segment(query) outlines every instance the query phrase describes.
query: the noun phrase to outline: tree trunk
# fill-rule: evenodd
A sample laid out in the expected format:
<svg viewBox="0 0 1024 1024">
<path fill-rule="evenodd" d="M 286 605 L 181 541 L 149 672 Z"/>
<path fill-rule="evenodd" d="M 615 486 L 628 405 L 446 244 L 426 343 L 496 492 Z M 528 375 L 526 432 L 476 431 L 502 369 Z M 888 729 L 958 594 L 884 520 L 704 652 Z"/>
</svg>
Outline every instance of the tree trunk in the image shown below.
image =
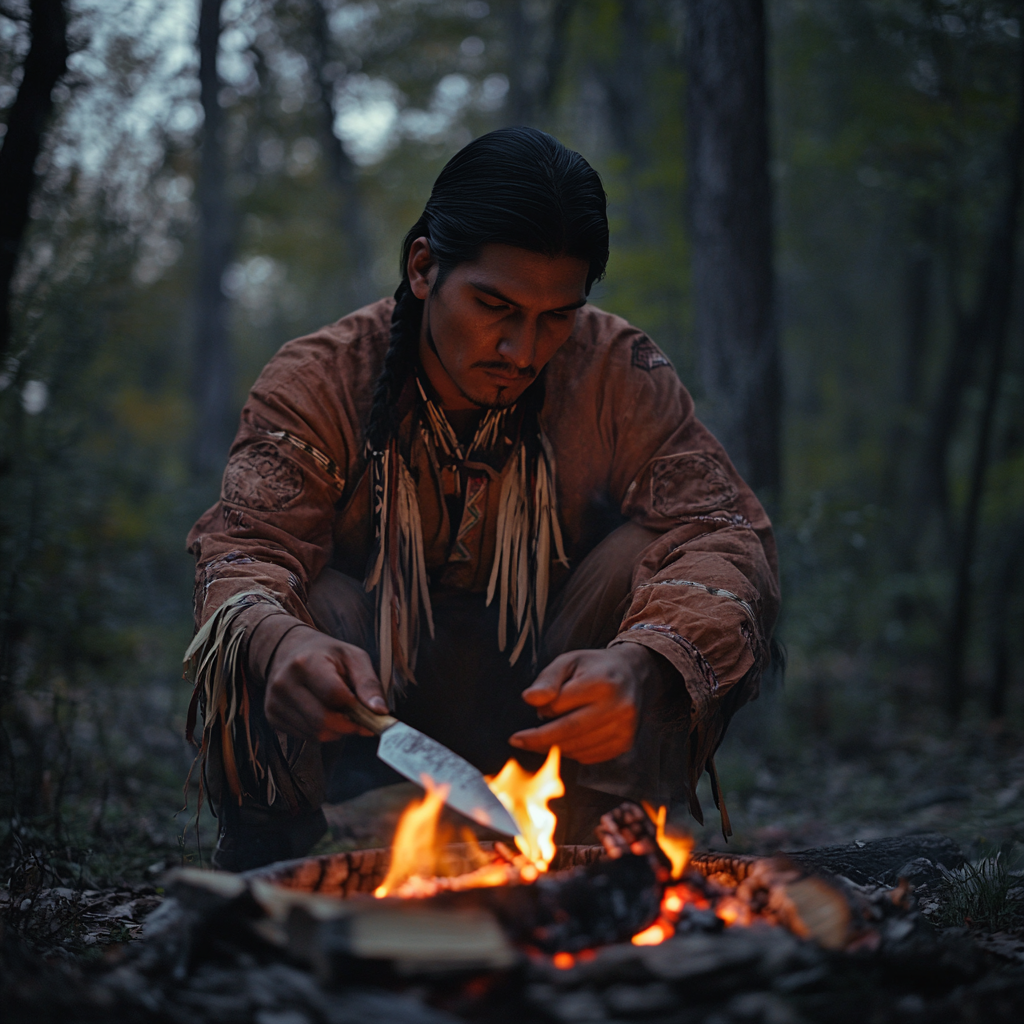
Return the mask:
<svg viewBox="0 0 1024 1024">
<path fill-rule="evenodd" d="M 10 291 L 23 238 L 29 221 L 30 201 L 36 182 L 35 164 L 41 149 L 44 130 L 52 109 L 52 90 L 65 71 L 68 54 L 66 31 L 66 13 L 61 0 L 30 0 L 30 47 L 23 66 L 23 77 L 7 120 L 7 130 L 0 153 L 0 301 L 0 359 L 6 354 L 11 342 Z"/>
<path fill-rule="evenodd" d="M 1013 660 L 1011 649 L 1011 636 L 1020 636 L 1019 632 L 1011 628 L 1011 609 L 1015 591 L 1019 585 L 1024 564 L 1024 520 L 1019 520 L 1014 529 L 1010 543 L 1000 546 L 1001 563 L 994 588 L 991 593 L 992 653 L 992 677 L 988 703 L 988 714 L 991 719 L 998 722 L 1006 716 L 1012 672 L 1019 663 Z"/>
<path fill-rule="evenodd" d="M 565 60 L 569 27 L 576 0 L 553 0 L 545 14 L 538 18 L 535 6 L 526 0 L 513 0 L 508 5 L 507 18 L 509 91 L 505 117 L 507 125 L 535 125 L 547 119 Z"/>
<path fill-rule="evenodd" d="M 1001 389 L 1013 300 L 1020 202 L 1024 184 L 1024 51 L 1022 47 L 1020 58 L 1020 76 L 1017 116 L 1007 144 L 1009 180 L 1005 202 L 997 217 L 984 283 L 980 292 L 974 322 L 977 338 L 976 347 L 989 347 L 989 363 L 983 404 L 972 463 L 968 495 L 957 555 L 954 593 L 948 635 L 946 662 L 946 710 L 953 722 L 959 719 L 965 699 L 964 666 L 972 609 L 974 564 L 981 507 L 989 464 L 993 425 Z"/>
<path fill-rule="evenodd" d="M 780 439 L 782 396 L 781 366 L 775 313 L 766 70 L 766 26 L 763 0 L 686 0 L 686 35 L 688 166 L 695 337 L 710 423 L 741 473 L 756 490 L 777 498 L 781 481 Z"/>
<path fill-rule="evenodd" d="M 376 299 L 372 275 L 372 251 L 360 200 L 356 170 L 334 130 L 335 113 L 334 102 L 335 76 L 332 72 L 330 32 L 324 0 L 311 0 L 310 34 L 312 73 L 318 93 L 318 103 L 321 113 L 322 135 L 328 162 L 330 179 L 336 190 L 340 206 L 340 226 L 349 254 L 349 277 L 346 292 L 353 309 Z"/>
<path fill-rule="evenodd" d="M 227 188 L 223 111 L 219 101 L 221 82 L 216 66 L 221 28 L 222 0 L 200 0 L 199 43 L 200 65 L 200 96 L 204 114 L 198 193 L 200 224 L 199 276 L 196 286 L 196 325 L 193 391 L 197 414 L 193 461 L 195 471 L 203 475 L 221 470 L 235 430 L 233 400 L 233 362 L 230 350 L 229 321 L 230 303 L 223 289 L 223 277 L 231 259 L 234 245 L 234 220 Z"/>
</svg>

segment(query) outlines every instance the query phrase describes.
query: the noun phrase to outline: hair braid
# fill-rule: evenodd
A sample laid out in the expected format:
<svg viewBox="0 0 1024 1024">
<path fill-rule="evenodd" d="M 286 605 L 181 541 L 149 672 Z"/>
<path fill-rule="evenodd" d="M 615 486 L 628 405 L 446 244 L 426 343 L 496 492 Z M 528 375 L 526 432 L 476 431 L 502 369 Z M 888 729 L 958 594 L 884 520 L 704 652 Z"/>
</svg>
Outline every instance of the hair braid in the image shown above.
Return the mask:
<svg viewBox="0 0 1024 1024">
<path fill-rule="evenodd" d="M 412 292 L 406 276 L 394 294 L 396 302 L 392 315 L 389 347 L 385 356 L 382 370 L 376 382 L 366 435 L 371 451 L 382 451 L 397 432 L 399 426 L 397 407 L 399 397 L 405 384 L 415 367 L 423 304 Z"/>
</svg>

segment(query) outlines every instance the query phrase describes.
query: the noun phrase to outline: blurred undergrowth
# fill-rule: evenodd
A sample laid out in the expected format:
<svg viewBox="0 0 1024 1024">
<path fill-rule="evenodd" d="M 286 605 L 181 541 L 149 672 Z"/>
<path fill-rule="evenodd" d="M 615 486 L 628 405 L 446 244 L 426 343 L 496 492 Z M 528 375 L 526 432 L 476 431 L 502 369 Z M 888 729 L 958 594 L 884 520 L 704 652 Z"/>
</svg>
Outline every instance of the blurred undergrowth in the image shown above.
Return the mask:
<svg viewBox="0 0 1024 1024">
<path fill-rule="evenodd" d="M 941 889 L 940 911 L 936 914 L 937 923 L 953 926 L 971 925 L 998 931 L 1009 931 L 1024 927 L 1024 876 L 1017 872 L 1012 871 L 1007 859 L 998 854 L 994 857 L 967 864 L 961 869 L 945 873 Z"/>
</svg>

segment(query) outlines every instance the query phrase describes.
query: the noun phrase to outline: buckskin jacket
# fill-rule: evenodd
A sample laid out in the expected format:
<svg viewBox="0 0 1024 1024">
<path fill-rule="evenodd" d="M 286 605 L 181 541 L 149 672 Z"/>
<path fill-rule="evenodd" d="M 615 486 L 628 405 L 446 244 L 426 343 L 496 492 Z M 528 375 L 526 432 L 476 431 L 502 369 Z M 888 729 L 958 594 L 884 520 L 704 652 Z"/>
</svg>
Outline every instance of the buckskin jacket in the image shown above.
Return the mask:
<svg viewBox="0 0 1024 1024">
<path fill-rule="evenodd" d="M 545 368 L 545 398 L 539 420 L 554 453 L 558 517 L 571 567 L 587 554 L 614 525 L 629 519 L 660 534 L 634 563 L 631 600 L 617 640 L 644 644 L 666 658 L 679 672 L 689 697 L 688 794 L 693 809 L 696 780 L 707 766 L 717 795 L 712 756 L 735 709 L 756 696 L 779 606 L 777 556 L 769 518 L 714 437 L 696 418 L 692 399 L 665 356 L 645 334 L 622 319 L 588 305 L 578 312 L 574 333 Z M 250 392 L 224 474 L 221 498 L 193 527 L 187 542 L 196 559 L 195 615 L 197 629 L 231 598 L 252 590 L 267 592 L 285 609 L 257 604 L 238 616 L 232 628 L 253 630 L 271 612 L 278 617 L 261 625 L 259 646 L 266 658 L 295 619 L 312 624 L 304 601 L 310 584 L 328 564 L 361 579 L 374 541 L 363 431 L 389 339 L 392 300 L 386 298 L 310 335 L 287 343 L 268 364 Z M 493 560 L 500 470 L 479 497 L 479 530 L 452 523 L 437 474 L 426 463 L 416 471 L 426 565 L 434 581 L 484 593 Z M 553 589 L 568 570 L 553 567 Z"/>
</svg>

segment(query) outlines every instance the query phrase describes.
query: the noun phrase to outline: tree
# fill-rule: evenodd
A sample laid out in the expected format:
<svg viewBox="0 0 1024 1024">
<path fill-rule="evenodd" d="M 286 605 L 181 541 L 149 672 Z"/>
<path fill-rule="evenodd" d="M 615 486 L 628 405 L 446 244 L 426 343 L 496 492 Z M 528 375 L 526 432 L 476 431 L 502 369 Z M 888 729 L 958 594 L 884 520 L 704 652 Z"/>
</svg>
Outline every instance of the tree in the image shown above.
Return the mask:
<svg viewBox="0 0 1024 1024">
<path fill-rule="evenodd" d="M 195 291 L 196 321 L 193 391 L 197 414 L 193 459 L 194 469 L 201 474 L 220 471 L 234 431 L 233 374 L 229 329 L 230 302 L 223 289 L 223 277 L 230 263 L 234 247 L 235 224 L 228 193 L 224 130 L 224 113 L 220 103 L 221 81 L 217 65 L 223 0 L 200 0 L 199 46 L 200 66 L 200 97 L 204 115 L 197 194 L 200 222 L 199 274 Z"/>
<path fill-rule="evenodd" d="M 36 184 L 35 164 L 40 152 L 45 128 L 53 106 L 52 91 L 65 72 L 68 53 L 66 14 L 62 0 L 31 0 L 29 20 L 31 44 L 23 66 L 23 76 L 8 119 L 7 130 L 0 153 L 0 271 L 0 357 L 9 349 L 11 336 L 10 293 L 22 240 L 29 220 L 30 200 Z"/>
<path fill-rule="evenodd" d="M 504 119 L 508 125 L 534 125 L 543 123 L 550 115 L 552 103 L 566 57 L 569 24 L 577 0 L 553 0 L 545 10 L 523 0 L 510 0 L 506 12 L 509 47 L 509 94 Z"/>
<path fill-rule="evenodd" d="M 958 547 L 946 662 L 946 710 L 952 720 L 960 719 L 966 695 L 964 683 L 966 647 L 971 622 L 975 554 L 978 542 L 979 520 L 989 466 L 996 408 L 1001 394 L 1013 301 L 1013 289 L 1017 259 L 1019 214 L 1024 184 L 1024 53 L 1022 49 L 1019 72 L 1018 111 L 1007 141 L 1008 180 L 1005 199 L 998 209 L 983 280 L 973 315 L 961 325 L 955 355 L 962 347 L 970 352 L 988 349 L 989 363 L 972 462 L 966 507 Z M 998 678 L 1000 649 L 997 644 L 996 695 L 1006 684 Z"/>
<path fill-rule="evenodd" d="M 694 329 L 710 423 L 739 470 L 756 490 L 777 497 L 781 481 L 780 437 L 782 397 L 781 367 L 775 313 L 772 249 L 772 199 L 768 171 L 768 121 L 765 12 L 763 0 L 688 0 L 686 7 L 687 133 Z"/>
<path fill-rule="evenodd" d="M 331 41 L 325 0 L 311 0 L 310 21 L 311 67 L 321 118 L 321 132 L 327 157 L 330 179 L 337 192 L 340 206 L 340 226 L 349 254 L 349 298 L 354 309 L 378 297 L 374 293 L 369 256 L 371 249 L 359 197 L 356 169 L 334 129 L 335 114 L 334 99 L 335 78 L 339 64 L 331 58 Z"/>
</svg>

